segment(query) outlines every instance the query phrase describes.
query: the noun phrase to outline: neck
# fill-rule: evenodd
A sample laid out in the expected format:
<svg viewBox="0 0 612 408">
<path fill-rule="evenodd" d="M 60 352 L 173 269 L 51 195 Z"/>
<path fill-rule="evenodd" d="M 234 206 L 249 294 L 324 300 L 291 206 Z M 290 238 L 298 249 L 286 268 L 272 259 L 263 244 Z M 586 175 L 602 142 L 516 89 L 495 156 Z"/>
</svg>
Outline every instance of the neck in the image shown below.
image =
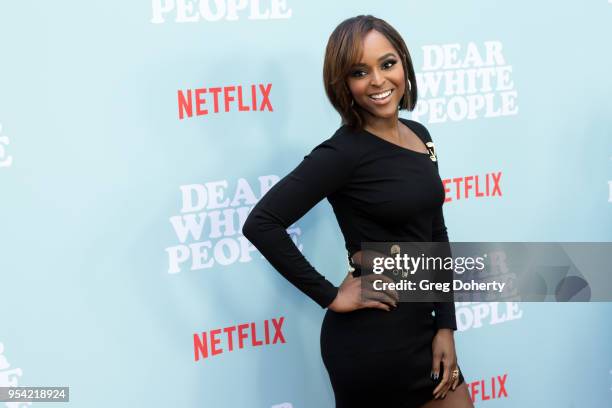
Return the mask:
<svg viewBox="0 0 612 408">
<path fill-rule="evenodd" d="M 386 137 L 399 140 L 398 111 L 390 117 L 381 117 L 373 115 L 369 112 L 363 111 L 364 122 L 363 127 L 370 132 L 382 136 L 386 136 Z"/>
</svg>

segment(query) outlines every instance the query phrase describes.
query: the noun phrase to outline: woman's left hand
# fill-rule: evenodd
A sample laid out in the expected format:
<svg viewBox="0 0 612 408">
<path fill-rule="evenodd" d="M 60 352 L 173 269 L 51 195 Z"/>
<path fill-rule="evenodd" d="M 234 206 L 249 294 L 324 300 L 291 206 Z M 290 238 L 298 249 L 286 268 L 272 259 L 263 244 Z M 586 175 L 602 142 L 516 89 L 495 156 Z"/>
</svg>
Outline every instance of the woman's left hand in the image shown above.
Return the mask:
<svg viewBox="0 0 612 408">
<path fill-rule="evenodd" d="M 459 376 L 453 379 L 451 377 L 453 370 L 457 369 L 457 361 L 455 349 L 454 337 L 452 329 L 439 329 L 434 337 L 432 344 L 433 358 L 432 373 L 435 380 L 442 374 L 442 378 L 440 383 L 433 392 L 434 398 L 444 398 L 450 388 L 454 391 L 458 384 L 459 380 Z M 440 364 L 442 361 L 444 372 L 440 374 Z"/>
</svg>

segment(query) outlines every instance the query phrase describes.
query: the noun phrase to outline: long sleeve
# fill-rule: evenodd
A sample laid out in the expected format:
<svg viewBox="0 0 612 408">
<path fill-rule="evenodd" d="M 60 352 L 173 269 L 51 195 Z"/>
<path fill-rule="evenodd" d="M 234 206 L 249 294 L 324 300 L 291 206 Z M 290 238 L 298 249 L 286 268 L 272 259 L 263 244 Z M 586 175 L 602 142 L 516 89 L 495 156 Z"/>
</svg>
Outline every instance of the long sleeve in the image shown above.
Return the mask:
<svg viewBox="0 0 612 408">
<path fill-rule="evenodd" d="M 450 290 L 450 301 L 446 302 L 435 302 L 434 306 L 436 327 L 439 329 L 442 328 L 450 328 L 454 330 L 457 330 L 453 288 L 451 283 Z M 440 207 L 438 213 L 434 216 L 432 224 L 432 242 L 441 242 L 447 244 L 442 244 L 442 257 L 451 256 L 450 244 L 448 244 L 449 241 L 443 215 L 442 207 Z M 453 276 L 453 271 L 445 272 L 444 281 L 448 281 L 452 283 Z"/>
<path fill-rule="evenodd" d="M 451 282 L 450 289 L 448 296 L 448 301 L 444 302 L 434 302 L 435 322 L 437 328 L 449 328 L 453 330 L 457 330 L 453 285 L 452 287 L 453 271 L 443 271 L 442 279 L 446 282 Z M 452 256 L 446 227 L 444 219 L 442 206 L 440 206 L 433 218 L 432 223 L 432 242 L 448 243 L 440 245 L 440 256 L 444 257 L 448 257 Z M 432 142 L 431 136 L 425 126 L 420 125 L 424 135 L 428 141 Z M 439 172 L 438 160 L 434 163 Z"/>
<path fill-rule="evenodd" d="M 336 297 L 338 289 L 314 268 L 302 254 L 291 239 L 286 229 L 324 198 L 341 188 L 348 180 L 355 164 L 354 145 L 337 133 L 314 148 L 297 167 L 272 187 L 259 201 L 251 211 L 242 228 L 243 234 L 261 253 L 279 273 L 323 308 L 327 307 Z"/>
</svg>

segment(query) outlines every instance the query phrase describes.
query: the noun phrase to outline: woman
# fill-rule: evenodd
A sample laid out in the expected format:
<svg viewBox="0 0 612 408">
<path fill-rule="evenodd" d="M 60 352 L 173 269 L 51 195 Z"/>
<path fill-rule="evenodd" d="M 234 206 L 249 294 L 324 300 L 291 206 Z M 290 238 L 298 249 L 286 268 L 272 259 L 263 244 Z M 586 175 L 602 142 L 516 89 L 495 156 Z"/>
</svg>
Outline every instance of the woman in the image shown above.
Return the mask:
<svg viewBox="0 0 612 408">
<path fill-rule="evenodd" d="M 456 328 L 454 303 L 399 303 L 396 294 L 382 292 L 375 298 L 362 297 L 360 269 L 362 253 L 359 243 L 396 241 L 415 242 L 448 242 L 442 210 L 444 190 L 438 171 L 433 145 L 427 129 L 419 123 L 398 117 L 398 109 L 414 110 L 417 92 L 414 70 L 406 45 L 397 31 L 384 21 L 369 15 L 361 15 L 342 22 L 329 37 L 324 64 L 324 82 L 327 96 L 342 118 L 342 125 L 332 136 L 315 147 L 293 171 L 274 185 L 252 210 L 243 227 L 243 233 L 283 276 L 322 307 L 327 309 L 321 329 L 321 350 L 324 364 L 329 374 L 338 408 L 373 407 L 472 407 L 463 376 L 458 368 L 453 335 Z M 297 248 L 285 230 L 326 196 L 331 204 L 344 237 L 350 264 L 354 267 L 338 288 L 314 269 Z"/>
</svg>

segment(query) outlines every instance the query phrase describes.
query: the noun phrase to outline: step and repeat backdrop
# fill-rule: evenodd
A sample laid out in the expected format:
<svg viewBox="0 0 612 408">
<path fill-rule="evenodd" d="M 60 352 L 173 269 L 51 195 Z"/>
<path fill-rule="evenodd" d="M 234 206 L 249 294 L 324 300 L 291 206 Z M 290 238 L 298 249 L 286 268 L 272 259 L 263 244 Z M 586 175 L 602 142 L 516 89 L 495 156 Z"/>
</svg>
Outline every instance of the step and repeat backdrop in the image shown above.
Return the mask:
<svg viewBox="0 0 612 408">
<path fill-rule="evenodd" d="M 323 53 L 330 33 L 343 19 L 369 13 L 386 20 L 401 33 L 410 50 L 418 77 L 419 101 L 415 111 L 400 114 L 426 124 L 435 142 L 447 196 L 444 208 L 450 241 L 543 242 L 612 242 L 612 3 L 607 0 L 571 1 L 425 1 L 175 0 L 26 2 L 2 0 L 0 12 L 0 386 L 70 386 L 70 406 L 309 408 L 334 406 L 333 393 L 320 356 L 319 339 L 323 310 L 281 277 L 240 233 L 243 222 L 258 199 L 340 126 L 340 118 L 326 99 L 322 81 Z M 470 393 L 477 407 L 612 407 L 612 305 L 604 303 L 457 302 L 457 352 Z M 287 230 L 307 259 L 337 286 L 347 272 L 345 244 L 329 204 L 325 199 Z M 65 406 L 60 403 L 0 403 L 0 407 Z"/>
</svg>

